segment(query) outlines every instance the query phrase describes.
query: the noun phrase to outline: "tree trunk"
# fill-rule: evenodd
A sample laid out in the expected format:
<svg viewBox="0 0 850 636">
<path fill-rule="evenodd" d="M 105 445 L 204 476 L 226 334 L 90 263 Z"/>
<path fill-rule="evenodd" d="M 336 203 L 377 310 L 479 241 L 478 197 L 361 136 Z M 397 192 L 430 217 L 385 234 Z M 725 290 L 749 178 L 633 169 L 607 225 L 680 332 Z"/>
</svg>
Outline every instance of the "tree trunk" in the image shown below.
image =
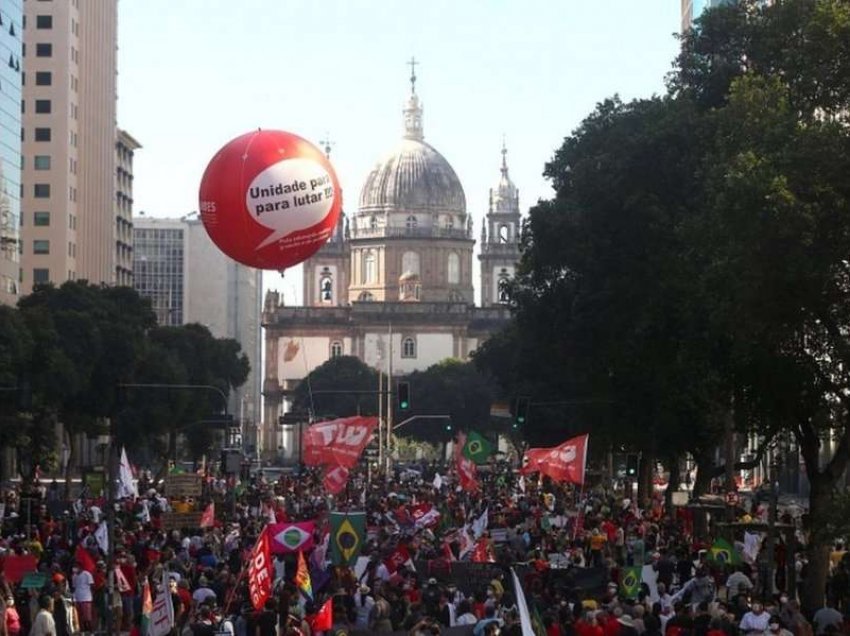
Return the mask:
<svg viewBox="0 0 850 636">
<path fill-rule="evenodd" d="M 704 450 L 694 458 L 697 464 L 697 472 L 692 493 L 692 497 L 695 501 L 708 492 L 715 468 L 714 462 L 711 451 Z M 704 509 L 698 508 L 694 510 L 694 535 L 699 538 L 704 538 L 708 536 L 708 520 L 707 513 Z"/>
<path fill-rule="evenodd" d="M 679 458 L 676 457 L 669 460 L 668 469 L 669 474 L 667 487 L 664 496 L 664 504 L 666 513 L 671 520 L 675 520 L 675 512 L 672 499 L 673 492 L 677 491 L 680 486 L 680 481 Z"/>
<path fill-rule="evenodd" d="M 642 454 L 637 479 L 637 503 L 642 509 L 647 510 L 651 507 L 651 503 L 653 492 L 653 480 L 656 460 L 652 452 L 646 451 Z"/>
<path fill-rule="evenodd" d="M 833 484 L 831 479 L 818 472 L 813 473 L 809 473 L 810 485 L 808 529 L 809 539 L 807 549 L 808 569 L 801 592 L 801 605 L 804 611 L 809 615 L 824 605 L 826 592 L 826 585 L 829 568 L 829 553 L 830 547 L 829 538 L 824 536 L 819 530 L 819 524 L 818 520 L 831 505 Z"/>
</svg>

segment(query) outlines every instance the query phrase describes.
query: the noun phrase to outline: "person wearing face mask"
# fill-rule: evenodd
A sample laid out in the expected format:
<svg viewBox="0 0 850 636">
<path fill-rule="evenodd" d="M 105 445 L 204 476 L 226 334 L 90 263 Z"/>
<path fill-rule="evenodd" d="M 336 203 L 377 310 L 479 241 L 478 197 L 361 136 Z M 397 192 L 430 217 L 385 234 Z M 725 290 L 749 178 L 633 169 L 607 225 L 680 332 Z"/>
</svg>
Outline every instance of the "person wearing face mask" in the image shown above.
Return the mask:
<svg viewBox="0 0 850 636">
<path fill-rule="evenodd" d="M 768 628 L 768 623 L 770 618 L 769 614 L 764 611 L 762 604 L 758 602 L 754 602 L 751 607 L 750 611 L 746 612 L 740 621 L 739 628 L 743 634 L 764 634 Z"/>
</svg>

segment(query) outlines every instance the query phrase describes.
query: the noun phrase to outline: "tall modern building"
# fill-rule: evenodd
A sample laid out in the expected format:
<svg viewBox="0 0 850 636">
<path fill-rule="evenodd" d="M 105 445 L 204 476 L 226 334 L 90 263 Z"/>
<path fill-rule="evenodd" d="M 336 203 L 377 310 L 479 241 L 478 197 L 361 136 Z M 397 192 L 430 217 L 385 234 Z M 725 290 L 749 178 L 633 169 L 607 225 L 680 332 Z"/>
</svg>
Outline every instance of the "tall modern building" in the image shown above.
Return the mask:
<svg viewBox="0 0 850 636">
<path fill-rule="evenodd" d="M 683 33 L 691 27 L 693 20 L 697 18 L 707 9 L 736 1 L 734 0 L 681 0 L 681 29 Z"/>
<path fill-rule="evenodd" d="M 198 323 L 207 326 L 215 337 L 237 339 L 250 362 L 251 372 L 246 383 L 231 396 L 229 410 L 245 424 L 248 440 L 255 440 L 261 416 L 260 403 L 261 378 L 260 304 L 262 284 L 260 271 L 240 264 L 227 257 L 213 244 L 200 221 L 196 219 L 165 219 L 136 216 L 133 225 L 133 257 L 134 287 L 141 295 L 150 299 L 159 323 L 163 325 Z"/>
<path fill-rule="evenodd" d="M 26 28 L 24 32 L 26 82 L 20 107 L 23 113 L 23 166 L 21 279 L 23 292 L 27 293 L 35 283 L 85 279 L 95 283 L 114 283 L 116 275 L 116 164 L 117 0 L 64 0 L 53 2 L 41 1 L 25 3 Z"/>
<path fill-rule="evenodd" d="M 133 286 L 133 230 L 133 162 L 134 154 L 141 146 L 137 140 L 124 130 L 118 128 L 115 146 L 116 163 L 115 178 L 115 211 L 114 228 L 115 260 L 114 283 L 120 286 Z"/>
<path fill-rule="evenodd" d="M 9 0 L 0 4 L 0 303 L 13 304 L 17 302 L 19 287 L 19 242 L 21 178 L 21 106 L 22 72 L 23 0 Z"/>
</svg>

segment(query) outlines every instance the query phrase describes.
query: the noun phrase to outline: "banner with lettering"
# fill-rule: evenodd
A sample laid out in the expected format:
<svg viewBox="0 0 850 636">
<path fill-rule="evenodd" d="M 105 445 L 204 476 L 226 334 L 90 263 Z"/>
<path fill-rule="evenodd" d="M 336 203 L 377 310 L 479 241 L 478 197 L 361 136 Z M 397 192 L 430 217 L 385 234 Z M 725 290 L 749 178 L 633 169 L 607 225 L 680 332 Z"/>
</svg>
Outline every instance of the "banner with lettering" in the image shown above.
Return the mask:
<svg viewBox="0 0 850 636">
<path fill-rule="evenodd" d="M 521 473 L 526 474 L 536 472 L 549 476 L 554 481 L 571 483 L 580 485 L 584 483 L 588 440 L 589 436 L 587 434 L 572 438 L 555 447 L 549 448 L 530 448 L 525 452 L 524 463 Z"/>
<path fill-rule="evenodd" d="M 252 551 L 247 573 L 249 586 L 249 591 L 252 604 L 255 610 L 261 610 L 271 594 L 272 584 L 272 565 L 270 551 L 270 540 L 268 532 L 262 531 Z"/>
<path fill-rule="evenodd" d="M 350 468 L 356 464 L 365 448 L 370 443 L 379 418 L 355 416 L 314 424 L 305 430 L 303 436 L 303 462 L 310 466 L 339 466 Z"/>
</svg>

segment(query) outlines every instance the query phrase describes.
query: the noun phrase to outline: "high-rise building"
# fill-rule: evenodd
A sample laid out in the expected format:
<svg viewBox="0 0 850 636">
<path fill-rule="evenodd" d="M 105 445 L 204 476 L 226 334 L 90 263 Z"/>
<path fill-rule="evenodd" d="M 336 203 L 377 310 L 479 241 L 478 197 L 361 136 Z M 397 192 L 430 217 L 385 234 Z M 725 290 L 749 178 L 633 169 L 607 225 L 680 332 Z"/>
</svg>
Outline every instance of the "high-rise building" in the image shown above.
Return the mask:
<svg viewBox="0 0 850 636">
<path fill-rule="evenodd" d="M 59 2 L 27 2 L 25 7 L 26 29 L 24 33 L 26 82 L 23 89 L 23 167 L 21 279 L 24 294 L 36 283 L 84 279 L 94 283 L 114 283 L 116 274 L 115 170 L 116 166 L 117 0 L 66 0 Z"/>
<path fill-rule="evenodd" d="M 133 225 L 133 259 L 134 287 L 141 295 L 150 299 L 160 325 L 204 324 L 215 337 L 233 339 L 239 342 L 250 363 L 251 372 L 245 384 L 231 395 L 229 409 L 245 426 L 248 441 L 255 439 L 261 414 L 260 399 L 262 372 L 260 365 L 260 304 L 262 284 L 260 271 L 240 264 L 227 257 L 213 243 L 198 219 L 165 219 L 136 216 Z"/>
<path fill-rule="evenodd" d="M 681 29 L 683 33 L 691 27 L 693 20 L 697 18 L 707 9 L 736 1 L 734 0 L 681 0 Z"/>
<path fill-rule="evenodd" d="M 152 308 L 160 325 L 173 326 L 184 324 L 187 301 L 187 284 L 188 252 L 187 227 L 185 221 L 174 219 L 162 219 L 139 216 L 134 219 L 132 228 L 133 260 L 133 286 L 139 294 L 151 301 Z"/>
<path fill-rule="evenodd" d="M 17 302 L 19 276 L 21 164 L 21 106 L 22 72 L 23 0 L 9 0 L 0 4 L 0 303 L 13 304 Z"/>
<path fill-rule="evenodd" d="M 118 129 L 115 147 L 116 161 L 115 184 L 115 261 L 114 284 L 121 286 L 133 286 L 133 231 L 132 215 L 133 209 L 133 160 L 135 151 L 141 147 L 138 141 L 123 129 Z"/>
</svg>

